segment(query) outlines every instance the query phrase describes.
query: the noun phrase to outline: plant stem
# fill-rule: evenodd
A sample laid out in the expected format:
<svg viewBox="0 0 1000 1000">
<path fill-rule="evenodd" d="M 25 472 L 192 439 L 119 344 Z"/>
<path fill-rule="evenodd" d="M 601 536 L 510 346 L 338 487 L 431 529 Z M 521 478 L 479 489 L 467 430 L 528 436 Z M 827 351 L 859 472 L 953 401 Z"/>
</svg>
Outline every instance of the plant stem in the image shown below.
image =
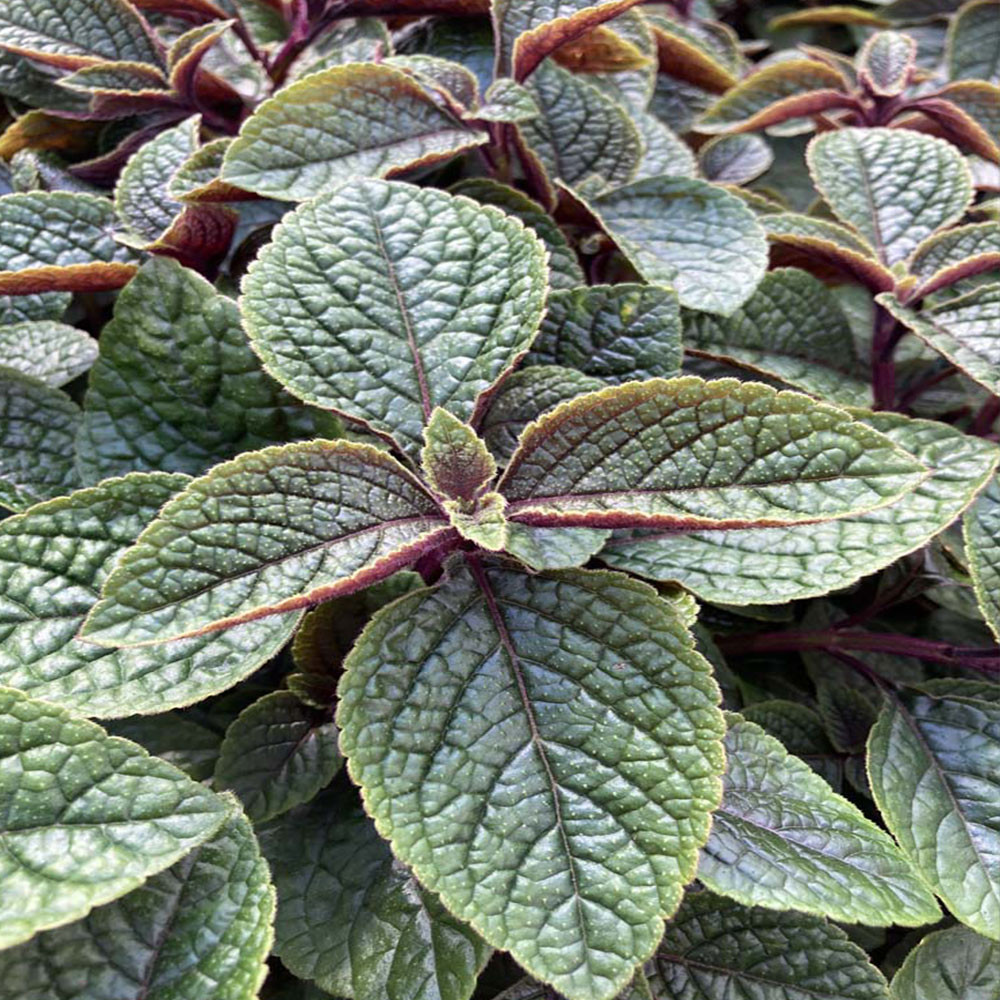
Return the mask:
<svg viewBox="0 0 1000 1000">
<path fill-rule="evenodd" d="M 970 433 L 977 436 L 986 436 L 992 432 L 993 426 L 1000 414 L 1000 398 L 992 395 L 982 406 L 974 418 L 970 429 Z"/>
<path fill-rule="evenodd" d="M 893 356 L 896 346 L 905 331 L 892 315 L 880 305 L 876 304 L 872 345 L 872 381 L 875 410 L 889 410 L 894 408 L 896 391 L 895 366 Z"/>
</svg>

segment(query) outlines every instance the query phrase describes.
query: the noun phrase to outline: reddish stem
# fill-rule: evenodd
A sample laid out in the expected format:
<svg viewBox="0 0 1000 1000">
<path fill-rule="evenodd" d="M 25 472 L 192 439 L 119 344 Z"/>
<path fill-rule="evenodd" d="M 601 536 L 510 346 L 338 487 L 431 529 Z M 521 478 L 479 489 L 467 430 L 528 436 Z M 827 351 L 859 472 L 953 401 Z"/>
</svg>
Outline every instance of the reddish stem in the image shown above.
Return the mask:
<svg viewBox="0 0 1000 1000">
<path fill-rule="evenodd" d="M 895 364 L 893 357 L 895 349 L 905 330 L 890 313 L 881 306 L 876 303 L 871 357 L 874 406 L 876 410 L 889 410 L 894 408 L 896 391 Z"/>
<path fill-rule="evenodd" d="M 974 435 L 984 437 L 990 434 L 997 419 L 1000 415 L 1000 398 L 992 395 L 982 406 L 974 418 L 970 428 L 970 433 Z"/>
</svg>

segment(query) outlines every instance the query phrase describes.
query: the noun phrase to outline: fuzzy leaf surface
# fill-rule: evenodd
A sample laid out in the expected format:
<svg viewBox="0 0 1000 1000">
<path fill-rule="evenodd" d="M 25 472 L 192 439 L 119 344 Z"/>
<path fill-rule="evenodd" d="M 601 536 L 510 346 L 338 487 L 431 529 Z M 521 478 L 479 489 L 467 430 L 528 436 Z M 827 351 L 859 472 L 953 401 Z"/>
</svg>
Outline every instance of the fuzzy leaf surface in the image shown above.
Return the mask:
<svg viewBox="0 0 1000 1000">
<path fill-rule="evenodd" d="M 61 386 L 90 369 L 97 356 L 97 342 L 83 331 L 53 320 L 36 320 L 0 326 L 0 358 L 5 366 L 37 379 L 54 388 Z"/>
<path fill-rule="evenodd" d="M 992 83 L 1000 83 L 1000 11 L 995 0 L 978 0 L 963 5 L 949 24 L 947 43 L 948 73 L 951 80 L 970 79 Z"/>
<path fill-rule="evenodd" d="M 893 1000 L 995 1000 L 1000 989 L 1000 946 L 964 927 L 956 926 L 930 934 L 921 940 L 909 954 L 892 981 Z"/>
<path fill-rule="evenodd" d="M 480 495 L 498 471 L 495 461 L 473 429 L 444 410 L 436 408 L 425 431 L 425 445 L 421 453 L 421 462 L 426 480 L 436 491 L 454 500 L 473 501 Z"/>
<path fill-rule="evenodd" d="M 858 77 L 872 93 L 885 97 L 894 97 L 903 92 L 914 67 L 914 60 L 917 48 L 916 43 L 912 37 L 896 31 L 881 31 L 871 36 L 858 56 Z"/>
<path fill-rule="evenodd" d="M 709 665 L 695 652 L 688 629 L 690 605 L 663 601 L 650 588 L 615 574 L 574 570 L 535 576 L 501 564 L 458 569 L 438 588 L 417 592 L 376 615 L 347 661 L 337 718 L 352 777 L 361 784 L 367 808 L 399 856 L 457 917 L 468 920 L 491 945 L 509 950 L 523 967 L 570 997 L 610 1000 L 654 946 L 689 880 L 719 792 L 722 727 Z"/>
<path fill-rule="evenodd" d="M 907 262 L 907 270 L 920 281 L 920 294 L 924 295 L 965 278 L 991 270 L 1000 270 L 1000 222 L 989 222 L 952 228 L 927 239 L 916 248 Z"/>
<path fill-rule="evenodd" d="M 748 183 L 769 169 L 775 158 L 766 140 L 756 135 L 746 134 L 721 135 L 705 144 L 699 151 L 699 163 L 704 176 L 715 183 L 740 185 Z"/>
<path fill-rule="evenodd" d="M 964 520 L 964 534 L 968 563 L 979 605 L 985 621 L 1000 642 L 1000 480 L 993 478 L 966 513 Z"/>
</svg>

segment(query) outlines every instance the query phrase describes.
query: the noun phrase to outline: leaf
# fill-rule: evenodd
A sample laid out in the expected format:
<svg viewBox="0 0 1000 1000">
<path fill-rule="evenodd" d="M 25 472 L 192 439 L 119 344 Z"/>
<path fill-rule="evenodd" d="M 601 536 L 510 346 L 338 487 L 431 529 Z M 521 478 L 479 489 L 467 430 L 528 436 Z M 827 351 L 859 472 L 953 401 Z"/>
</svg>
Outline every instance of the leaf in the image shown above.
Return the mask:
<svg viewBox="0 0 1000 1000">
<path fill-rule="evenodd" d="M 528 427 L 497 488 L 508 500 L 509 518 L 542 526 L 716 528 L 809 522 L 882 507 L 913 489 L 923 479 L 924 467 L 872 428 L 850 419 L 845 413 L 795 393 L 780 393 L 759 383 L 683 378 L 629 383 L 580 396 L 547 413 Z"/>
<path fill-rule="evenodd" d="M 734 363 L 835 403 L 858 406 L 871 405 L 870 383 L 860 377 L 866 366 L 857 358 L 851 329 L 835 298 L 821 282 L 801 270 L 781 269 L 768 272 L 750 299 L 728 319 L 695 312 L 686 316 L 685 347 L 695 355 Z"/>
<path fill-rule="evenodd" d="M 876 301 L 917 336 L 951 361 L 971 378 L 995 394 L 1000 392 L 1000 339 L 997 322 L 1000 317 L 1000 282 L 981 286 L 955 298 L 949 298 L 919 311 L 903 304 L 893 295 L 886 293 L 878 296 Z"/>
<path fill-rule="evenodd" d="M 3 365 L 39 380 L 52 387 L 58 387 L 72 380 L 90 368 L 97 356 L 97 342 L 83 331 L 61 323 L 49 320 L 36 320 L 0 326 L 0 359 Z"/>
<path fill-rule="evenodd" d="M 52 291 L 98 291 L 118 288 L 128 280 L 135 270 L 130 251 L 116 242 L 111 235 L 116 221 L 111 203 L 105 198 L 96 195 L 62 192 L 11 193 L 0 198 L 0 230 L 5 235 L 0 250 L 0 293 L 22 294 Z"/>
<path fill-rule="evenodd" d="M 21 516 L 0 522 L 0 682 L 89 716 L 116 717 L 163 712 L 226 689 L 253 672 L 283 646 L 298 623 L 295 615 L 251 623 L 223 633 L 155 646 L 113 651 L 76 638 L 81 623 L 98 598 L 98 591 L 122 552 L 130 546 L 164 503 L 187 484 L 187 477 L 152 472 L 106 481 L 99 485 L 34 507 Z"/>
<path fill-rule="evenodd" d="M 698 179 L 658 177 L 640 180 L 602 195 L 591 202 L 592 209 L 603 227 L 646 281 L 675 287 L 683 307 L 727 315 L 745 303 L 763 276 L 767 261 L 767 246 L 764 232 L 751 210 L 736 196 Z"/>
<path fill-rule="evenodd" d="M 773 31 L 782 30 L 788 28 L 821 24 L 833 24 L 856 25 L 880 28 L 891 27 L 892 22 L 869 9 L 838 5 L 816 7 L 783 14 L 768 22 L 768 28 Z"/>
<path fill-rule="evenodd" d="M 436 408 L 425 430 L 425 444 L 421 454 L 421 463 L 426 481 L 436 492 L 452 499 L 474 501 L 487 487 L 496 474 L 496 463 L 472 428 L 444 410 Z"/>
<path fill-rule="evenodd" d="M 572 998 L 611 999 L 660 937 L 663 918 L 676 908 L 717 801 L 722 732 L 709 665 L 694 650 L 685 610 L 621 575 L 577 570 L 533 576 L 498 563 L 454 568 L 445 584 L 403 598 L 375 616 L 347 660 L 337 718 L 351 776 L 362 786 L 367 810 L 399 856 L 458 918 L 469 921 L 490 944 L 510 951 L 519 964 Z M 400 770 L 392 760 L 409 759 L 412 766 Z"/>
<path fill-rule="evenodd" d="M 290 691 L 275 691 L 251 703 L 226 730 L 215 772 L 216 787 L 233 790 L 241 799 L 248 817 L 255 823 L 266 821 L 310 800 L 331 781 L 343 763 L 337 744 L 338 731 L 330 718 L 303 704 Z"/>
<path fill-rule="evenodd" d="M 909 83 L 914 69 L 917 46 L 912 36 L 893 31 L 881 31 L 872 35 L 864 45 L 858 57 L 858 75 L 861 82 L 871 93 L 883 97 L 895 97 L 901 94 Z"/>
<path fill-rule="evenodd" d="M 383 60 L 382 64 L 402 69 L 417 80 L 432 97 L 436 96 L 458 117 L 463 118 L 469 113 L 467 109 L 475 107 L 478 102 L 479 90 L 477 78 L 473 72 L 460 63 L 421 53 L 409 55 L 395 55 Z"/>
<path fill-rule="evenodd" d="M 497 41 L 497 76 L 509 75 L 519 82 L 528 77 L 543 60 L 556 49 L 606 21 L 628 11 L 638 0 L 492 0 L 491 5 L 495 37 Z"/>
<path fill-rule="evenodd" d="M 332 189 L 353 176 L 389 176 L 402 170 L 433 164 L 486 141 L 486 134 L 469 128 L 440 108 L 416 80 L 401 70 L 382 65 L 354 63 L 317 72 L 285 88 L 261 105 L 245 122 L 225 156 L 221 179 L 258 194 L 289 200 L 301 201 Z"/>
<path fill-rule="evenodd" d="M 248 821 L 236 812 L 213 837 L 127 895 L 94 910 L 80 921 L 43 933 L 19 947 L 0 953 L 0 973 L 6 986 L 22 1000 L 76 1000 L 84 995 L 119 1000 L 214 1000 L 242 1000 L 257 993 L 265 974 L 275 903 L 268 871 Z"/>
<path fill-rule="evenodd" d="M 895 1000 L 994 1000 L 1000 980 L 1000 947 L 963 927 L 957 926 L 937 931 L 924 937 L 909 954 L 892 981 L 892 994 Z"/>
<path fill-rule="evenodd" d="M 671 289 L 654 285 L 619 284 L 584 287 L 550 293 L 546 315 L 525 364 L 553 364 L 573 368 L 611 383 L 654 377 L 668 377 L 679 374 L 682 357 L 680 308 L 676 293 Z"/>
<path fill-rule="evenodd" d="M 40 931 L 84 917 L 93 907 L 120 897 L 215 834 L 230 811 L 226 802 L 129 741 L 110 737 L 94 723 L 75 718 L 60 707 L 32 699 L 11 689 L 0 689 L 0 783 L 5 807 L 0 824 L 0 888 L 0 948 L 21 943 Z"/>
<path fill-rule="evenodd" d="M 742 66 L 736 50 L 736 58 L 729 58 L 718 44 L 713 45 L 704 35 L 668 17 L 649 14 L 647 18 L 656 42 L 661 71 L 692 85 L 713 93 L 727 90 L 737 84 Z"/>
<path fill-rule="evenodd" d="M 587 82 L 585 78 L 548 61 L 539 66 L 528 84 L 528 89 L 539 107 L 539 115 L 520 124 L 521 132 L 550 176 L 572 185 L 582 182 L 596 175 L 605 187 L 626 183 L 634 174 L 642 152 L 641 140 L 624 107 Z"/>
<path fill-rule="evenodd" d="M 494 81 L 485 92 L 482 105 L 470 114 L 475 120 L 486 121 L 520 123 L 536 117 L 539 113 L 539 108 L 529 89 L 508 78 L 503 77 Z"/>
<path fill-rule="evenodd" d="M 1000 480 L 993 478 L 966 513 L 963 522 L 964 537 L 969 570 L 972 578 L 979 607 L 986 622 L 1000 642 Z"/>
<path fill-rule="evenodd" d="M 37 294 L 9 295 L 0 294 L 0 325 L 10 325 L 28 321 L 49 320 L 59 320 L 65 312 L 70 302 L 71 297 L 68 293 L 58 292 L 49 292 Z"/>
<path fill-rule="evenodd" d="M 103 586 L 102 597 L 89 616 L 80 634 L 99 645 L 130 646 L 199 634 L 282 611 L 293 610 L 360 589 L 412 562 L 424 550 L 445 539 L 449 530 L 438 505 L 418 480 L 385 452 L 367 445 L 319 440 L 249 452 L 213 468 L 170 501 L 122 558 Z"/>
<path fill-rule="evenodd" d="M 563 289 L 572 288 L 585 284 L 585 276 L 574 251 L 557 225 L 542 207 L 515 189 L 486 178 L 472 178 L 460 182 L 450 189 L 452 193 L 462 195 L 482 204 L 495 206 L 518 219 L 540 239 L 548 252 L 549 284 L 552 289 Z"/>
<path fill-rule="evenodd" d="M 1000 84 L 1000 11 L 995 0 L 974 0 L 963 5 L 949 24 L 946 47 L 949 77 L 953 80 L 972 79 Z"/>
<path fill-rule="evenodd" d="M 958 919 L 985 937 L 1000 941 L 1000 825 L 995 808 L 1000 760 L 1000 705 L 978 700 L 931 696 L 904 690 L 893 696 L 873 728 L 868 742 L 868 768 L 873 795 L 886 824 L 921 875 Z"/>
<path fill-rule="evenodd" d="M 971 202 L 973 192 L 970 174 L 959 151 L 947 142 L 905 129 L 871 128 L 846 128 L 816 136 L 807 150 L 807 160 L 816 185 L 837 218 L 856 229 L 875 250 L 881 260 L 890 266 L 904 259 L 924 239 L 937 230 L 960 219 Z"/>
<path fill-rule="evenodd" d="M 611 540 L 600 558 L 611 566 L 661 582 L 678 582 L 705 600 L 741 605 L 758 603 L 773 604 L 822 595 L 848 586 L 924 545 L 959 516 L 993 474 L 998 452 L 988 444 L 937 422 L 907 419 L 897 415 L 883 414 L 869 418 L 869 423 L 932 470 L 932 476 L 892 506 L 856 517 L 834 520 L 821 525 L 741 531 L 625 536 Z"/>
<path fill-rule="evenodd" d="M 168 258 L 156 257 L 148 261 L 118 296 L 113 318 L 101 331 L 99 360 L 91 373 L 78 445 L 81 473 L 90 482 L 133 471 L 160 470 L 199 474 L 211 466 L 244 451 L 296 437 L 310 438 L 325 433 L 337 436 L 338 420 L 304 406 L 263 372 L 245 337 L 236 304 L 218 292 L 203 278 Z"/>
<path fill-rule="evenodd" d="M 685 1000 L 725 1000 L 736 995 L 759 1000 L 890 1000 L 886 982 L 861 949 L 851 943 L 843 931 L 816 917 L 791 912 L 781 913 L 760 908 L 748 908 L 706 892 L 689 895 L 669 926 L 662 943 L 646 969 L 654 997 L 676 996 Z"/>
<path fill-rule="evenodd" d="M 635 180 L 661 175 L 680 177 L 694 177 L 697 173 L 695 156 L 691 150 L 668 126 L 653 115 L 643 110 L 633 112 L 632 123 L 638 130 L 642 148 L 642 154 L 634 175 Z"/>
<path fill-rule="evenodd" d="M 167 193 L 173 199 L 189 202 L 240 201 L 251 199 L 252 195 L 235 186 L 223 182 L 220 177 L 224 156 L 233 140 L 227 137 L 213 140 L 197 148 L 171 175 L 167 183 Z"/>
<path fill-rule="evenodd" d="M 707 143 L 699 150 L 699 165 L 704 176 L 713 183 L 742 185 L 748 183 L 767 171 L 773 163 L 773 154 L 767 142 L 759 136 L 748 134 L 721 135 Z"/>
<path fill-rule="evenodd" d="M 611 532 L 605 529 L 575 528 L 547 528 L 514 523 L 508 525 L 505 550 L 534 571 L 568 569 L 583 565 L 604 546 Z"/>
<path fill-rule="evenodd" d="M 928 238 L 916 248 L 907 262 L 908 272 L 918 279 L 919 285 L 912 298 L 922 297 L 966 278 L 992 270 L 1000 270 L 1000 222 L 987 222 L 952 228 Z"/>
<path fill-rule="evenodd" d="M 180 769 L 198 782 L 212 777 L 223 734 L 194 721 L 178 710 L 149 716 L 135 716 L 105 722 L 104 726 L 111 735 L 125 738 L 141 745 L 153 755 L 162 758 Z"/>
<path fill-rule="evenodd" d="M 375 429 L 391 434 L 412 455 L 422 446 L 422 428 L 437 405 L 463 420 L 471 418 L 476 400 L 528 348 L 541 319 L 545 293 L 544 251 L 538 240 L 513 218 L 439 191 L 390 182 L 354 181 L 289 213 L 245 276 L 241 306 L 250 339 L 268 371 L 296 395 L 314 405 L 361 417 Z"/>
<path fill-rule="evenodd" d="M 727 762 L 722 805 L 713 815 L 712 832 L 699 860 L 698 878 L 710 889 L 746 905 L 804 912 L 870 926 L 918 926 L 936 921 L 941 916 L 935 900 L 888 835 L 864 817 L 856 807 L 832 791 L 827 783 L 758 726 L 732 715 L 725 743 Z"/>
<path fill-rule="evenodd" d="M 852 100 L 845 95 L 848 85 L 842 74 L 824 63 L 809 59 L 783 59 L 755 71 L 731 88 L 699 117 L 696 124 L 698 132 L 715 133 L 735 130 L 752 131 L 792 118 L 834 108 L 848 106 Z"/>
<path fill-rule="evenodd" d="M 57 8 L 37 0 L 6 0 L 0 13 L 0 46 L 53 66 L 71 69 L 108 60 L 159 63 L 161 55 L 148 27 L 132 6 L 124 0 L 62 0 Z"/>
<path fill-rule="evenodd" d="M 323 989 L 359 1000 L 468 1000 L 490 951 L 474 931 L 455 918 L 399 864 L 360 809 L 337 794 L 329 792 L 260 829 L 261 845 L 273 869 L 279 900 L 274 951 L 294 974 L 315 980 Z"/>
<path fill-rule="evenodd" d="M 836 754 L 824 728 L 823 721 L 815 710 L 803 704 L 780 698 L 769 698 L 743 706 L 740 713 L 746 721 L 756 724 L 766 733 L 779 741 L 788 752 L 804 762 L 830 786 L 837 787 L 841 784 L 843 767 Z"/>
<path fill-rule="evenodd" d="M 42 500 L 61 495 L 74 487 L 78 481 L 74 460 L 74 441 L 81 412 L 66 394 L 14 369 L 0 367 L 0 507 L 16 511 L 23 510 Z"/>
</svg>

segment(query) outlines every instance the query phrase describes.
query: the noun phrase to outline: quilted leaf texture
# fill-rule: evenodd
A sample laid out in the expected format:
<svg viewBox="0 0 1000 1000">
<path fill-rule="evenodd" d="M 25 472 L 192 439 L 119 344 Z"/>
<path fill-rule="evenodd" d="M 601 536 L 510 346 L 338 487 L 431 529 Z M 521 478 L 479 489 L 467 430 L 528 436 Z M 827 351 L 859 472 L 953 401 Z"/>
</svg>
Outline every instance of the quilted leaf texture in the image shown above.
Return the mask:
<svg viewBox="0 0 1000 1000">
<path fill-rule="evenodd" d="M 929 934 L 911 951 L 892 981 L 892 993 L 894 1000 L 993 1000 L 1000 990 L 1000 946 L 963 927 L 953 927 Z"/>
<path fill-rule="evenodd" d="M 35 320 L 0 326 L 0 358 L 6 366 L 33 377 L 53 387 L 61 386 L 88 370 L 97 357 L 97 342 L 84 332 L 68 325 L 49 320 Z"/>
<path fill-rule="evenodd" d="M 309 804 L 295 809 L 260 828 L 261 845 L 272 867 L 279 898 L 274 951 L 294 974 L 316 981 L 324 990 L 356 1000 L 468 1000 L 491 950 L 472 929 L 450 914 L 436 897 L 421 886 L 404 866 L 395 861 L 389 848 L 359 808 L 340 793 L 326 792 Z"/>
<path fill-rule="evenodd" d="M 964 534 L 969 567 L 981 611 L 986 622 L 1000 642 L 1000 480 L 993 478 L 966 514 L 964 520 Z"/>
<path fill-rule="evenodd" d="M 185 476 L 154 473 L 128 475 L 33 507 L 26 514 L 0 521 L 0 683 L 67 707 L 80 714 L 105 718 L 155 713 L 191 703 L 232 686 L 253 671 L 285 645 L 299 618 L 289 615 L 243 625 L 223 633 L 130 650 L 113 650 L 78 640 L 76 635 L 111 568 L 163 505 L 190 482 Z"/>
<path fill-rule="evenodd" d="M 694 649 L 688 629 L 690 606 L 686 601 L 666 602 L 648 587 L 612 573 L 575 570 L 533 576 L 503 563 L 456 565 L 440 587 L 415 593 L 377 614 L 346 661 L 337 720 L 351 775 L 361 786 L 367 810 L 396 853 L 457 917 L 467 921 L 492 945 L 508 950 L 522 966 L 569 997 L 608 1000 L 626 983 L 636 965 L 650 955 L 691 876 L 720 790 L 722 720 L 709 666 Z"/>
<path fill-rule="evenodd" d="M 40 934 L 26 944 L 0 953 L 0 972 L 5 992 L 22 1000 L 174 1000 L 245 1000 L 256 995 L 267 970 L 265 962 L 271 940 L 275 902 L 267 868 L 249 822 L 236 810 L 217 834 L 132 892 L 95 910 L 80 921 Z"/>
<path fill-rule="evenodd" d="M 96 724 L 75 718 L 61 708 L 4 687 L 0 691 L 0 793 L 5 804 L 0 829 L 0 948 L 18 944 L 40 931 L 78 920 L 96 906 L 122 896 L 211 837 L 228 817 L 232 806 L 167 763 L 151 756 L 133 742 L 109 736 Z"/>
<path fill-rule="evenodd" d="M 516 219 L 459 197 L 395 182 L 357 179 L 309 203 L 287 216 L 244 280 L 241 307 L 252 343 L 269 371 L 293 393 L 311 404 L 347 413 L 392 436 L 415 458 L 422 444 L 422 428 L 437 405 L 463 420 L 471 418 L 477 397 L 528 349 L 542 317 L 546 287 L 545 253 L 539 240 Z"/>
</svg>

